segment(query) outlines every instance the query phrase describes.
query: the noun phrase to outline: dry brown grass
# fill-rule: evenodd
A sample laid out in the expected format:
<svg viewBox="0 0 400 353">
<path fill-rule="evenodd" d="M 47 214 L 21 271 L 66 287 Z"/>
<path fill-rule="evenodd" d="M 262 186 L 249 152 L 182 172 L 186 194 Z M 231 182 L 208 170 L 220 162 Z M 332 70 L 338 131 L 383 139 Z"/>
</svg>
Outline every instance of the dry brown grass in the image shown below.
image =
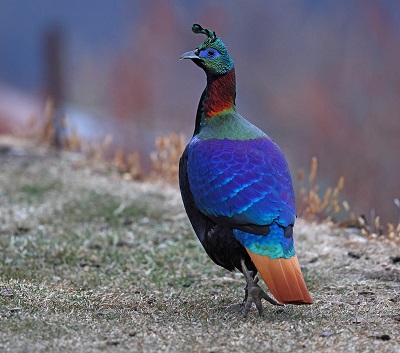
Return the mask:
<svg viewBox="0 0 400 353">
<path fill-rule="evenodd" d="M 344 226 L 348 226 L 348 225 L 356 227 L 360 229 L 362 234 L 367 237 L 371 239 L 389 239 L 399 244 L 400 244 L 400 222 L 396 225 L 392 223 L 387 223 L 386 226 L 381 223 L 381 216 L 371 216 L 372 221 L 370 224 L 365 217 L 361 216 L 354 220 L 349 222 L 350 224 L 347 224 L 348 222 L 343 222 L 339 225 Z"/>
<path fill-rule="evenodd" d="M 153 175 L 158 178 L 162 177 L 161 178 L 169 182 L 176 184 L 178 180 L 178 176 L 179 160 L 185 148 L 185 139 L 183 135 L 179 134 L 172 133 L 165 136 L 161 136 L 157 137 L 155 144 L 156 144 L 156 151 L 152 152 L 150 156 L 152 163 Z"/>
<path fill-rule="evenodd" d="M 125 179 L 141 180 L 144 176 L 143 170 L 141 166 L 141 162 L 140 157 L 138 152 L 127 153 L 121 148 L 116 148 L 114 151 L 114 155 L 112 159 L 112 165 L 123 175 Z"/>
<path fill-rule="evenodd" d="M 110 166 L 123 176 L 127 180 L 142 180 L 144 177 L 144 173 L 141 164 L 141 160 L 138 152 L 128 152 L 119 147 L 112 146 L 113 138 L 110 134 L 103 138 L 103 139 L 81 142 L 83 152 L 85 156 L 85 163 L 95 165 Z"/>
<path fill-rule="evenodd" d="M 298 180 L 302 185 L 300 189 L 300 196 L 298 199 L 298 215 L 307 219 L 326 219 L 339 213 L 342 209 L 349 210 L 348 203 L 345 201 L 340 204 L 339 196 L 344 187 L 344 177 L 341 177 L 335 187 L 328 187 L 322 194 L 317 180 L 318 166 L 318 161 L 316 157 L 313 157 L 311 161 L 310 172 L 308 178 L 308 186 L 304 186 L 304 171 L 299 169 L 297 176 Z"/>
<path fill-rule="evenodd" d="M 101 166 L 105 167 L 109 166 L 114 168 L 128 180 L 139 180 L 143 179 L 144 174 L 139 154 L 136 152 L 127 152 L 121 148 L 113 146 L 113 137 L 108 135 L 91 140 L 84 140 L 75 126 L 69 126 L 68 118 L 64 116 L 61 122 L 63 131 L 70 131 L 61 137 L 60 146 L 57 146 L 56 139 L 56 126 L 55 122 L 56 116 L 56 112 L 53 99 L 50 97 L 46 100 L 46 104 L 43 113 L 43 123 L 39 123 L 39 119 L 35 118 L 30 119 L 28 123 L 26 136 L 34 139 L 41 145 L 48 147 L 53 147 L 60 148 L 65 151 L 76 152 L 82 153 L 84 160 L 78 164 L 84 165 L 89 164 L 93 166 Z"/>
<path fill-rule="evenodd" d="M 55 119 L 56 115 L 55 106 L 54 100 L 50 97 L 47 98 L 43 114 L 44 121 L 42 126 L 40 126 L 37 128 L 39 132 L 38 141 L 42 144 L 46 146 L 53 147 L 55 146 L 55 140 L 56 134 Z M 39 123 L 30 120 L 30 123 L 32 128 Z"/>
<path fill-rule="evenodd" d="M 138 152 L 127 152 L 121 148 L 112 146 L 113 137 L 110 135 L 90 141 L 86 141 L 82 139 L 76 127 L 70 127 L 70 133 L 63 137 L 61 148 L 67 151 L 82 152 L 86 159 L 85 163 L 97 164 L 101 163 L 110 165 L 123 175 L 125 179 L 131 179 L 136 180 L 143 179 L 144 175 L 141 165 L 140 157 Z M 152 169 L 150 176 L 153 179 L 161 179 L 169 183 L 176 184 L 178 179 L 178 169 L 179 159 L 182 154 L 185 147 L 185 137 L 181 134 L 172 133 L 165 136 L 161 136 L 157 137 L 155 142 L 156 150 L 150 154 Z M 38 126 L 37 121 L 30 121 L 29 126 L 30 136 L 36 136 L 40 144 L 50 147 L 54 147 L 56 134 L 55 121 L 56 114 L 53 100 L 48 97 L 44 111 L 44 123 Z M 65 116 L 63 119 L 63 129 L 66 130 L 68 126 L 68 121 Z"/>
<path fill-rule="evenodd" d="M 341 177 L 335 187 L 327 187 L 325 192 L 321 192 L 320 187 L 317 181 L 318 167 L 318 160 L 314 156 L 311 161 L 310 171 L 306 182 L 303 170 L 299 170 L 297 174 L 297 179 L 302 185 L 300 189 L 300 194 L 298 198 L 298 215 L 308 220 L 322 220 L 333 219 L 337 216 L 339 212 L 344 211 L 347 213 L 347 220 L 340 223 L 340 227 L 352 227 L 359 228 L 364 236 L 373 239 L 379 238 L 392 240 L 400 244 L 400 220 L 397 225 L 392 223 L 382 224 L 380 216 L 376 216 L 374 210 L 370 216 L 370 221 L 368 222 L 365 216 L 357 216 L 350 210 L 350 206 L 346 200 L 340 201 L 340 193 L 344 187 L 344 177 Z M 399 209 L 400 214 L 400 201 L 395 198 L 395 204 Z M 309 185 L 304 186 L 305 182 Z"/>
</svg>

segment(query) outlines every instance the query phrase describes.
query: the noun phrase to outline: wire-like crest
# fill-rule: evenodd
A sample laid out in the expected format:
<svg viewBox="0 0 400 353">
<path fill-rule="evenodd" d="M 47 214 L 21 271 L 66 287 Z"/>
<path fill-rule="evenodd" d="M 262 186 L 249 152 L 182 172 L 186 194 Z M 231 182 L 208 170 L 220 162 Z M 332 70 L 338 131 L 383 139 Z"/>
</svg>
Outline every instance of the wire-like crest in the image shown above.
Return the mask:
<svg viewBox="0 0 400 353">
<path fill-rule="evenodd" d="M 201 33 L 207 35 L 207 36 L 212 42 L 216 40 L 217 39 L 215 31 L 211 31 L 207 29 L 204 29 L 201 25 L 197 24 L 193 24 L 192 28 L 192 32 L 196 33 L 197 34 Z"/>
</svg>

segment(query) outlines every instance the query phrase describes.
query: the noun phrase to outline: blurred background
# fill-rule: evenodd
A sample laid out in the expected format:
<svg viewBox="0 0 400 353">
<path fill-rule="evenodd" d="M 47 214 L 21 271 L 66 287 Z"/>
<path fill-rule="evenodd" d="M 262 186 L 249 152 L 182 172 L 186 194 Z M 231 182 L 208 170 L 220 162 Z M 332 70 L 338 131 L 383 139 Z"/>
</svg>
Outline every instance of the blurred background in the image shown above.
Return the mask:
<svg viewBox="0 0 400 353">
<path fill-rule="evenodd" d="M 205 74 L 190 62 L 177 60 L 181 54 L 198 46 L 205 38 L 190 32 L 191 24 L 196 23 L 213 30 L 223 38 L 236 65 L 237 81 L 237 106 L 240 113 L 265 131 L 280 145 L 287 157 L 297 188 L 296 171 L 299 167 L 308 170 L 311 157 L 316 156 L 319 162 L 318 179 L 321 189 L 335 185 L 341 175 L 345 178 L 344 197 L 356 215 L 370 215 L 372 210 L 385 221 L 398 222 L 399 210 L 392 201 L 400 196 L 400 4 L 397 0 L 338 0 L 334 1 L 314 0 L 255 1 L 223 0 L 219 1 L 169 0 L 73 0 L 56 2 L 52 0 L 0 0 L 0 134 L 26 135 L 31 117 L 41 120 L 47 96 L 53 96 L 58 113 L 68 116 L 68 125 L 76 127 L 81 136 L 88 139 L 111 134 L 115 145 L 129 151 L 138 151 L 145 169 L 150 167 L 149 153 L 154 149 L 155 137 L 173 132 L 183 133 L 187 139 L 191 137 L 198 100 L 205 85 Z"/>
</svg>

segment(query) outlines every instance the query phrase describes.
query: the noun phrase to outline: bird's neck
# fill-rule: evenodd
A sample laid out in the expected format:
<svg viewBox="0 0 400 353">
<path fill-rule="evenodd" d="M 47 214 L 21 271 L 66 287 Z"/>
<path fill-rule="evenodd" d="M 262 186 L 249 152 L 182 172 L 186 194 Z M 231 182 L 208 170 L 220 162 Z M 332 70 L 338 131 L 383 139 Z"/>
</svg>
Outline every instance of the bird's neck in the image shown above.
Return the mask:
<svg viewBox="0 0 400 353">
<path fill-rule="evenodd" d="M 194 135 L 198 134 L 200 131 L 202 126 L 213 118 L 231 110 L 236 110 L 235 106 L 236 88 L 235 70 L 233 67 L 228 73 L 216 77 L 207 75 L 207 85 L 201 96 L 197 111 Z"/>
<path fill-rule="evenodd" d="M 203 100 L 203 112 L 206 120 L 210 119 L 215 116 L 225 111 L 229 110 L 234 109 L 235 105 L 236 89 L 235 69 L 233 67 L 229 72 L 223 75 L 215 77 L 216 76 L 207 76 L 207 86 L 205 90 L 205 94 Z"/>
</svg>

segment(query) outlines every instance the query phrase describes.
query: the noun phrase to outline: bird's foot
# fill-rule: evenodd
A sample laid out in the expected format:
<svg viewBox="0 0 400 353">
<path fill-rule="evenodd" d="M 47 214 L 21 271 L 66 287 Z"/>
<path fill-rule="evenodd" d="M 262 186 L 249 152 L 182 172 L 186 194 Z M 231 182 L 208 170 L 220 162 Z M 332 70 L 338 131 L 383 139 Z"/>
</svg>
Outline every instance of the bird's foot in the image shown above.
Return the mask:
<svg viewBox="0 0 400 353">
<path fill-rule="evenodd" d="M 244 303 L 243 316 L 246 318 L 253 303 L 255 304 L 261 318 L 263 314 L 263 309 L 261 299 L 265 299 L 271 304 L 279 306 L 284 306 L 279 303 L 272 298 L 258 285 L 258 281 L 259 281 L 258 277 L 253 278 L 253 272 L 248 270 L 243 260 L 241 262 L 243 274 L 246 280 L 245 294 Z"/>
</svg>

